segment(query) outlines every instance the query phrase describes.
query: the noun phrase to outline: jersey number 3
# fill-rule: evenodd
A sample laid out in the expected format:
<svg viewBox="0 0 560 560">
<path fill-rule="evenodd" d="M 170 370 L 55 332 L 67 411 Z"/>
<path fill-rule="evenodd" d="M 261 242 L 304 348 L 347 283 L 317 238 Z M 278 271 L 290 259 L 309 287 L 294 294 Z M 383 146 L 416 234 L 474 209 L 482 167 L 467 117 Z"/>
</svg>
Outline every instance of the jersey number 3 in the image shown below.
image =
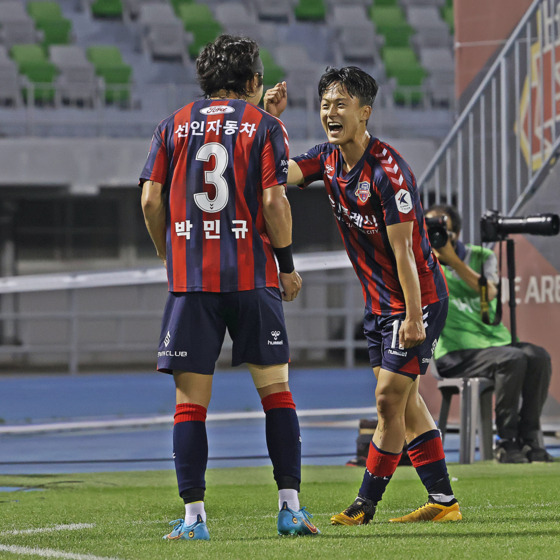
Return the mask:
<svg viewBox="0 0 560 560">
<path fill-rule="evenodd" d="M 206 192 L 198 193 L 194 194 L 194 202 L 203 211 L 209 213 L 215 213 L 219 212 L 225 208 L 227 204 L 229 196 L 228 184 L 223 175 L 228 165 L 228 153 L 225 147 L 221 144 L 214 142 L 210 142 L 202 146 L 198 151 L 196 155 L 196 160 L 201 161 L 208 162 L 211 156 L 214 156 L 214 168 L 209 171 L 205 171 L 205 182 L 214 185 L 216 192 L 215 198 L 211 199 Z"/>
</svg>

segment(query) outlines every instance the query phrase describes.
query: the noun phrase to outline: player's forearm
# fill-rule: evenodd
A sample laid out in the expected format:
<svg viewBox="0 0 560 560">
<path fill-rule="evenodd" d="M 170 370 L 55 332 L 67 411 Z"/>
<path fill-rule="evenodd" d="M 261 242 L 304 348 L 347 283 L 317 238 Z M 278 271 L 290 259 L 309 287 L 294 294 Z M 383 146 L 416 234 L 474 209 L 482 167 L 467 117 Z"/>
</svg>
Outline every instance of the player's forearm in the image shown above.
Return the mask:
<svg viewBox="0 0 560 560">
<path fill-rule="evenodd" d="M 414 255 L 411 247 L 407 245 L 394 248 L 399 280 L 404 296 L 407 317 L 416 321 L 422 319 L 422 309 L 420 284 Z"/>
<path fill-rule="evenodd" d="M 155 183 L 146 183 L 143 188 L 141 204 L 145 222 L 147 229 L 156 249 L 157 254 L 162 260 L 166 258 L 166 212 L 161 191 Z"/>
<path fill-rule="evenodd" d="M 284 193 L 284 196 L 272 198 L 263 202 L 263 212 L 265 220 L 267 233 L 274 248 L 282 248 L 291 245 L 292 241 L 292 221 L 291 208 L 288 200 Z"/>
</svg>

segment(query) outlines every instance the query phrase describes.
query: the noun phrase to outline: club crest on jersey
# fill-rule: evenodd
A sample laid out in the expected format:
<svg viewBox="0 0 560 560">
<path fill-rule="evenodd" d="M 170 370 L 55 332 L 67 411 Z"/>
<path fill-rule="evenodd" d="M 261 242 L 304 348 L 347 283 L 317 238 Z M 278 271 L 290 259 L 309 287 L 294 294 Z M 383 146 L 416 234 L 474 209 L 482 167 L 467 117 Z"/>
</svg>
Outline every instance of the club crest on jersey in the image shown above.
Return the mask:
<svg viewBox="0 0 560 560">
<path fill-rule="evenodd" d="M 227 105 L 214 105 L 216 106 L 211 106 L 200 109 L 200 113 L 205 115 L 222 114 L 227 113 L 231 113 L 235 112 L 235 108 Z"/>
<path fill-rule="evenodd" d="M 360 202 L 365 204 L 371 195 L 370 190 L 370 186 L 369 182 L 365 181 L 364 182 L 360 182 L 355 192 L 355 194 Z"/>
</svg>

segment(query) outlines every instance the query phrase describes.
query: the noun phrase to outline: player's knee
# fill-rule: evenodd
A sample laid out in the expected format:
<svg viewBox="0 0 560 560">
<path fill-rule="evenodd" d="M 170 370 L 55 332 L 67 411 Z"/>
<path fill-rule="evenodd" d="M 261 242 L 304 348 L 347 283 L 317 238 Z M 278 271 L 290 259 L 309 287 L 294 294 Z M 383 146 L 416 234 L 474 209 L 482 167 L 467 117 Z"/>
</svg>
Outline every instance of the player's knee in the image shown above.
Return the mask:
<svg viewBox="0 0 560 560">
<path fill-rule="evenodd" d="M 261 389 L 272 385 L 286 383 L 288 382 L 288 363 L 284 364 L 280 364 L 261 366 L 263 365 L 248 364 L 248 367 L 253 379 L 254 384 L 257 389 Z"/>
<path fill-rule="evenodd" d="M 393 391 L 381 390 L 376 392 L 376 404 L 378 415 L 386 419 L 398 416 L 402 414 L 403 410 L 402 395 Z"/>
</svg>

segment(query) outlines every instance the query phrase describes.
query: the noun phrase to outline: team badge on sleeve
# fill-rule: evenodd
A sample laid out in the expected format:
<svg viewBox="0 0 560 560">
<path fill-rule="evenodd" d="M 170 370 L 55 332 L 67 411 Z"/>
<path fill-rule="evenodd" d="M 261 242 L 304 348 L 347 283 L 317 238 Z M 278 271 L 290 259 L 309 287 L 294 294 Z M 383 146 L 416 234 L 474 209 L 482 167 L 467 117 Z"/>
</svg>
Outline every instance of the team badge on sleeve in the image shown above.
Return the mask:
<svg viewBox="0 0 560 560">
<path fill-rule="evenodd" d="M 370 183 L 366 181 L 359 183 L 355 193 L 358 199 L 361 203 L 365 204 L 371 195 L 370 190 Z"/>
<path fill-rule="evenodd" d="M 405 189 L 400 189 L 395 196 L 397 207 L 400 213 L 407 214 L 411 211 L 413 207 L 412 202 L 411 196 L 409 191 Z"/>
</svg>

